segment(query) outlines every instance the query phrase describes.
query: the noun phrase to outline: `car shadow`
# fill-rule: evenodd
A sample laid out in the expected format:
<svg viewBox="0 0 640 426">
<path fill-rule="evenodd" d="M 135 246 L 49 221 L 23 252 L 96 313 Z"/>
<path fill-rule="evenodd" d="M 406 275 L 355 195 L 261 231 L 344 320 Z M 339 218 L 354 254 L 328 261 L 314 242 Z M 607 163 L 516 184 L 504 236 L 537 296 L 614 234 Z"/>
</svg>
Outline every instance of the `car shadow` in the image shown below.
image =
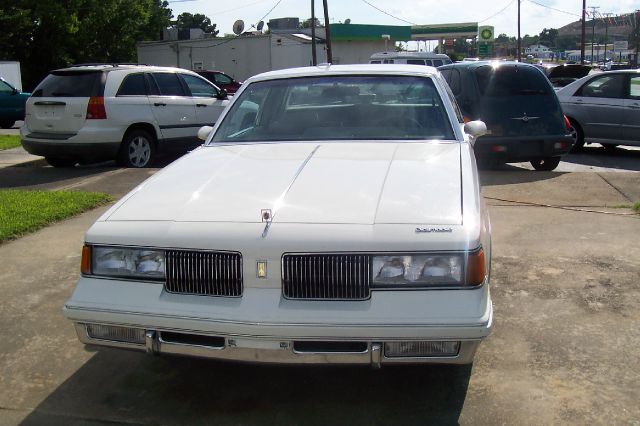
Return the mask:
<svg viewBox="0 0 640 426">
<path fill-rule="evenodd" d="M 95 424 L 116 423 L 139 424 L 215 424 L 219 425 L 256 424 L 368 424 L 437 425 L 457 424 L 465 400 L 472 366 L 385 366 L 380 370 L 359 366 L 277 366 L 242 364 L 190 358 L 154 357 L 140 353 L 106 349 L 101 349 L 95 355 L 37 406 L 23 421 L 22 425 L 51 424 Z"/>
<path fill-rule="evenodd" d="M 81 165 L 76 165 L 75 167 L 57 168 L 49 166 L 44 159 L 33 162 L 26 163 L 0 168 L 0 189 L 18 189 L 22 188 L 37 189 L 50 189 L 58 187 L 66 182 L 72 183 L 78 180 L 121 168 L 113 161 Z M 160 154 L 152 166 L 154 168 L 163 168 L 182 156 L 184 154 L 172 154 Z"/>
<path fill-rule="evenodd" d="M 563 157 L 562 161 L 575 164 L 590 166 L 611 168 L 621 170 L 636 171 L 640 171 L 640 150 L 636 149 L 629 149 L 625 147 L 617 147 L 609 152 L 599 145 L 588 146 L 582 148 L 579 152 L 573 153 Z"/>
<path fill-rule="evenodd" d="M 526 183 L 542 181 L 556 178 L 566 173 L 565 172 L 549 171 L 550 172 L 529 170 L 518 167 L 508 164 L 500 164 L 491 169 L 480 169 L 479 174 L 481 186 L 494 186 Z"/>
</svg>

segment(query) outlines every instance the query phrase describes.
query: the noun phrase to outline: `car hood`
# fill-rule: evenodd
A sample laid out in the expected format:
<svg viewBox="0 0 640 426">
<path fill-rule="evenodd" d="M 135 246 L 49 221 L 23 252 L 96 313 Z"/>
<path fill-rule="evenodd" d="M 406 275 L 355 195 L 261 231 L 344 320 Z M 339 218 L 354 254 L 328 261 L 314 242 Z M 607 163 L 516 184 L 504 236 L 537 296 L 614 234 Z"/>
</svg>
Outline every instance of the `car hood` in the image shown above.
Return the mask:
<svg viewBox="0 0 640 426">
<path fill-rule="evenodd" d="M 269 212 L 273 223 L 337 223 L 368 224 L 382 223 L 443 224 L 461 224 L 462 211 L 461 195 L 460 146 L 458 142 L 380 142 L 376 143 L 358 142 L 299 142 L 295 143 L 278 143 L 223 145 L 203 147 L 187 155 L 142 184 L 104 216 L 103 220 L 114 221 L 241 222 L 262 222 L 265 211 Z"/>
</svg>

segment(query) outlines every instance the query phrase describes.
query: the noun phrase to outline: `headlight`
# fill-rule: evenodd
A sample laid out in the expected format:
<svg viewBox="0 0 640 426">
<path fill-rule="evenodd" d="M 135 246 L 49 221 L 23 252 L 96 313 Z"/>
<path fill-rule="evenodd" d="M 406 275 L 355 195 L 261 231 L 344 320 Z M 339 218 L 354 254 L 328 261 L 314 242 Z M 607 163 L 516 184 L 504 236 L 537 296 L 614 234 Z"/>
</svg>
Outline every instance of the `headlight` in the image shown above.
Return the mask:
<svg viewBox="0 0 640 426">
<path fill-rule="evenodd" d="M 397 255 L 373 256 L 373 286 L 408 286 L 451 286 L 480 285 L 484 280 L 484 254 L 481 248 L 478 252 L 469 253 Z"/>
<path fill-rule="evenodd" d="M 91 269 L 89 273 L 96 275 L 109 276 L 128 278 L 153 279 L 165 279 L 165 252 L 162 250 L 156 250 L 140 248 L 105 247 L 97 246 L 92 248 L 91 259 Z M 85 253 L 91 250 L 83 250 L 83 257 Z"/>
</svg>

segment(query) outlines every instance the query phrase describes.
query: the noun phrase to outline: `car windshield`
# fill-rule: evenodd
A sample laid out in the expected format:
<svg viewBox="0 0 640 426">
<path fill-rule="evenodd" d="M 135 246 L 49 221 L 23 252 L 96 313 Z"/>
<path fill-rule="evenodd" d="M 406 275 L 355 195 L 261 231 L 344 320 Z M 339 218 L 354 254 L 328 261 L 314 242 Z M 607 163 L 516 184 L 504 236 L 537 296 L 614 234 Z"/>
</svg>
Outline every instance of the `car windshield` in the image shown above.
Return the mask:
<svg viewBox="0 0 640 426">
<path fill-rule="evenodd" d="M 534 95 L 548 95 L 553 93 L 552 88 L 543 74 L 538 70 L 529 66 L 500 66 L 496 67 L 487 65 L 478 67 L 475 72 L 478 86 L 483 96 L 500 97 L 523 96 Z"/>
<path fill-rule="evenodd" d="M 455 139 L 446 110 L 431 78 L 427 77 L 385 75 L 381 76 L 335 76 L 309 77 L 252 82 L 238 97 L 214 135 L 212 142 L 338 140 L 373 140 Z"/>
</svg>

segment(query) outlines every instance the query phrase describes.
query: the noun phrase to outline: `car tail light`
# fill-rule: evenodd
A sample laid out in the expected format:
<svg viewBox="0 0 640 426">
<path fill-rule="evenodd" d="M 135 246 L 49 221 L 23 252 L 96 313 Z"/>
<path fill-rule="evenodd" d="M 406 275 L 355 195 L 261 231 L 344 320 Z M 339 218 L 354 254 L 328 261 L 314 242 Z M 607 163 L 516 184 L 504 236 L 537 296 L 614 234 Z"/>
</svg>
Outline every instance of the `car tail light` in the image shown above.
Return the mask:
<svg viewBox="0 0 640 426">
<path fill-rule="evenodd" d="M 105 108 L 104 103 L 104 97 L 90 97 L 89 101 L 87 106 L 86 119 L 106 119 L 107 117 Z"/>
<path fill-rule="evenodd" d="M 564 117 L 564 121 L 566 129 L 569 131 L 573 130 L 572 129 L 572 126 L 569 120 L 566 115 L 562 117 Z"/>
<path fill-rule="evenodd" d="M 490 149 L 493 152 L 497 153 L 501 152 L 505 152 L 507 150 L 506 146 L 500 145 L 492 145 Z"/>
</svg>

